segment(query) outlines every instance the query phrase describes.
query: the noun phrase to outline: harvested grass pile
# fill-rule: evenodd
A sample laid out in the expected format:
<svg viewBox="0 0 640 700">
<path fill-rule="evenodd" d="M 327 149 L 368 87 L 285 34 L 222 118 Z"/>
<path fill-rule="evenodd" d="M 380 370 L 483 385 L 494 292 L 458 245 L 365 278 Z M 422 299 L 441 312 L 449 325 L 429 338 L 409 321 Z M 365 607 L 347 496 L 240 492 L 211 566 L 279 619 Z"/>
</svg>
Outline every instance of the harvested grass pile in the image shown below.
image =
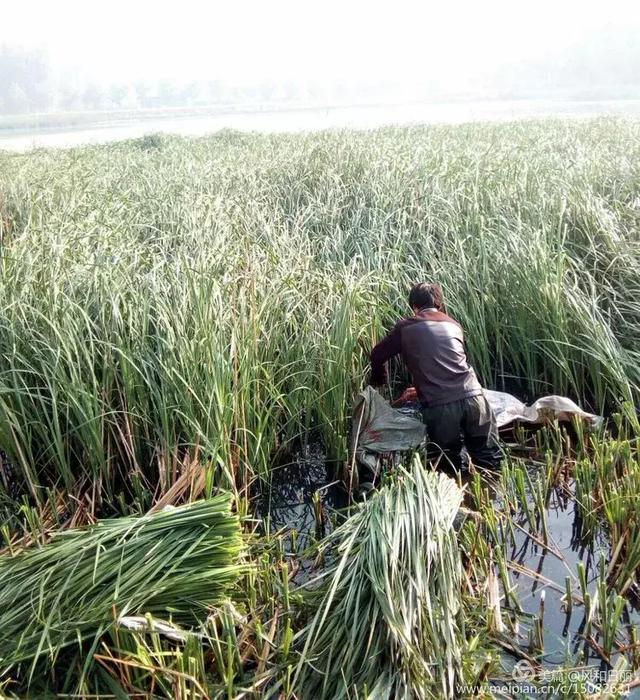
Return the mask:
<svg viewBox="0 0 640 700">
<path fill-rule="evenodd" d="M 449 477 L 424 470 L 417 459 L 409 472 L 403 472 L 397 481 L 384 487 L 327 539 L 326 544 L 337 546 L 338 558 L 322 575 L 321 602 L 313 619 L 300 635 L 299 642 L 305 646 L 297 670 L 297 681 L 304 697 L 325 698 L 351 697 L 402 698 L 454 697 L 456 684 L 463 676 L 462 660 L 465 644 L 461 589 L 462 568 L 453 521 L 462 500 L 462 492 Z"/>
<path fill-rule="evenodd" d="M 231 512 L 231 499 L 226 493 L 207 500 L 141 517 L 128 517 L 102 521 L 88 528 L 61 532 L 47 545 L 0 559 L 0 678 L 8 673 L 21 678 L 28 671 L 30 681 L 39 660 L 54 664 L 61 649 L 76 644 L 96 642 L 115 623 L 117 616 L 149 613 L 189 624 L 205 617 L 209 608 L 227 595 L 243 569 L 239 561 L 243 546 L 239 517 Z M 90 661 L 92 653 L 84 655 Z"/>
</svg>

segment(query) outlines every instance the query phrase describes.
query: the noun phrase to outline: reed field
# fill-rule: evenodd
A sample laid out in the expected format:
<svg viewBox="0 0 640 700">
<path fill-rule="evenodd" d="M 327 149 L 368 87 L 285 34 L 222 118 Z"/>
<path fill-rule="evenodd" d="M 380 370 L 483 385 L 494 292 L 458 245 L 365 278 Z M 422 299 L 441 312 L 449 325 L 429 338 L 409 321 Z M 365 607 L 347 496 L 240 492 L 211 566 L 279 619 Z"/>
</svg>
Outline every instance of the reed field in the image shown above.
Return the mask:
<svg viewBox="0 0 640 700">
<path fill-rule="evenodd" d="M 0 155 L 0 604 L 0 682 L 0 695 L 215 698 L 417 698 L 492 697 L 489 680 L 507 677 L 518 659 L 538 672 L 552 663 L 566 677 L 592 660 L 624 674 L 624 683 L 597 689 L 601 697 L 616 697 L 639 684 L 640 652 L 636 613 L 640 559 L 640 448 L 640 121 L 603 119 L 584 121 L 544 121 L 273 135 L 224 132 L 200 139 L 155 136 L 103 146 Z M 367 380 L 368 352 L 398 317 L 407 314 L 407 289 L 417 281 L 437 281 L 443 288 L 447 311 L 464 326 L 469 357 L 483 385 L 530 399 L 549 394 L 567 395 L 608 420 L 598 431 L 552 424 L 533 434 L 518 429 L 508 436 L 508 456 L 500 473 L 472 475 L 468 483 L 438 477 L 412 456 L 367 502 L 328 516 L 336 530 L 302 553 L 292 531 L 270 531 L 256 515 L 255 495 L 269 489 L 272 470 L 312 440 L 336 469 L 346 460 L 351 402 Z M 58 552 L 70 557 L 73 542 L 83 553 L 76 572 L 105 585 L 94 587 L 54 566 Z M 555 539 L 566 513 L 577 518 L 572 537 L 581 555 L 567 554 Z M 152 537 L 150 523 L 163 516 L 176 518 L 176 534 Z M 570 634 L 553 636 L 549 610 L 565 619 Z M 295 574 L 301 559 L 314 560 L 314 577 L 303 581 Z M 400 364 L 393 370 L 389 396 L 407 384 Z M 568 697 L 597 697 L 583 681 Z M 464 497 L 465 523 L 451 524 Z M 228 537 L 228 547 L 216 545 L 216 527 Z M 524 563 L 523 548 L 541 564 Z M 130 565 L 144 549 L 144 567 Z M 159 593 L 158 571 L 168 586 Z M 113 541 L 99 538 L 111 526 Z"/>
</svg>

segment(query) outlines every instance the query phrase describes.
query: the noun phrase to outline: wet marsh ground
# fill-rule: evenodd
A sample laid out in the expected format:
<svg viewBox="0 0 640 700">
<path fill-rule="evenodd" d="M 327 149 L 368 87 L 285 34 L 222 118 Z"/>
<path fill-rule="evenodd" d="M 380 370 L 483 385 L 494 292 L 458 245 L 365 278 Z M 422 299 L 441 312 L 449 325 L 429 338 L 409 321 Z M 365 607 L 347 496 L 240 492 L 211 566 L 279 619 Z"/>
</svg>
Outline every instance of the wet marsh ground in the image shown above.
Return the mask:
<svg viewBox="0 0 640 700">
<path fill-rule="evenodd" d="M 560 697 L 563 677 L 566 697 L 626 697 L 640 692 L 632 685 L 640 668 L 640 645 L 637 640 L 640 622 L 639 587 L 635 580 L 614 609 L 609 584 L 614 563 L 614 549 L 606 517 L 598 517 L 589 529 L 584 522 L 582 506 L 576 499 L 575 442 L 584 435 L 568 423 L 538 428 L 516 426 L 501 431 L 508 454 L 503 470 L 459 472 L 442 464 L 431 467 L 445 472 L 465 489 L 464 517 L 455 524 L 469 540 L 466 563 L 471 581 L 476 577 L 476 595 L 485 596 L 491 606 L 489 588 L 481 583 L 483 567 L 489 581 L 498 582 L 499 620 L 486 620 L 486 633 L 493 638 L 494 664 L 488 680 L 493 684 L 494 696 L 526 695 L 523 679 L 531 684 L 532 697 Z M 275 469 L 270 485 L 257 499 L 256 512 L 267 535 L 282 539 L 284 556 L 290 565 L 293 586 L 303 588 L 321 574 L 327 560 L 317 558 L 317 544 L 350 514 L 354 501 L 345 484 L 336 479 L 340 466 L 327 462 L 320 443 L 303 445 L 292 460 Z M 533 669 L 531 678 L 513 677 L 514 667 L 523 660 Z M 492 553 L 475 545 L 478 532 Z M 464 531 L 466 521 L 475 532 Z M 411 462 L 409 453 L 402 460 Z"/>
</svg>

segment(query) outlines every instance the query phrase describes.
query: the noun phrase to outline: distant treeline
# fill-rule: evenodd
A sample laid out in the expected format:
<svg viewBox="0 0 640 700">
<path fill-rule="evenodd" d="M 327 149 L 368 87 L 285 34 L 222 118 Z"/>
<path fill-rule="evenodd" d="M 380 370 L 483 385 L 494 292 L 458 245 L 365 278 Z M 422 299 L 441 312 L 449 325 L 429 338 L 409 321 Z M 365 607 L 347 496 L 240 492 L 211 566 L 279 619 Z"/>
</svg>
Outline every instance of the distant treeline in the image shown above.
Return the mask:
<svg viewBox="0 0 640 700">
<path fill-rule="evenodd" d="M 393 86 L 376 80 L 355 84 L 339 81 L 329 84 L 297 81 L 263 82 L 251 85 L 235 85 L 218 80 L 178 81 L 160 80 L 141 80 L 125 83 L 99 84 L 95 82 L 78 83 L 73 76 L 55 75 L 45 52 L 5 46 L 0 48 L 0 114 L 8 115 L 60 111 L 94 111 L 148 109 L 180 107 L 196 107 L 220 104 L 263 104 L 283 102 L 305 102 L 328 103 L 352 100 L 364 102 L 376 100 L 381 94 L 388 93 Z"/>
<path fill-rule="evenodd" d="M 323 82 L 308 80 L 286 80 L 248 84 L 232 84 L 219 80 L 189 80 L 188 75 L 183 82 L 164 80 L 140 80 L 123 83 L 102 84 L 78 81 L 74 75 L 54 71 L 45 51 L 6 46 L 0 47 L 0 115 L 58 112 L 129 110 L 221 105 L 334 104 L 372 104 L 378 102 L 461 98 L 487 98 L 560 97 L 581 99 L 640 98 L 640 45 L 632 29 L 623 32 L 604 29 L 587 40 L 536 60 L 506 62 L 488 75 L 475 75 L 473 65 L 455 80 L 438 75 L 437 67 L 424 65 L 424 79 L 408 84 L 403 75 L 382 81 L 374 77 L 367 80 L 334 80 Z"/>
</svg>

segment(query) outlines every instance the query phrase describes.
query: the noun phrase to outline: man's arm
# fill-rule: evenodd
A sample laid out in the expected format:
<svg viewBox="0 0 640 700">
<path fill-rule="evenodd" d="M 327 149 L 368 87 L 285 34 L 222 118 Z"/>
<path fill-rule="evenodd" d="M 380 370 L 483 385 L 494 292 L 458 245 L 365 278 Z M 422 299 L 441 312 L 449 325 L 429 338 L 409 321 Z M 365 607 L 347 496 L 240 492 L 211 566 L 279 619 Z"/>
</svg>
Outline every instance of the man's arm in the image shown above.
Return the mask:
<svg viewBox="0 0 640 700">
<path fill-rule="evenodd" d="M 401 352 L 401 338 L 400 323 L 397 323 L 387 336 L 380 341 L 372 350 L 370 355 L 371 367 L 371 371 L 369 383 L 374 386 L 378 386 L 386 383 L 388 375 L 386 364 L 388 360 Z"/>
</svg>

